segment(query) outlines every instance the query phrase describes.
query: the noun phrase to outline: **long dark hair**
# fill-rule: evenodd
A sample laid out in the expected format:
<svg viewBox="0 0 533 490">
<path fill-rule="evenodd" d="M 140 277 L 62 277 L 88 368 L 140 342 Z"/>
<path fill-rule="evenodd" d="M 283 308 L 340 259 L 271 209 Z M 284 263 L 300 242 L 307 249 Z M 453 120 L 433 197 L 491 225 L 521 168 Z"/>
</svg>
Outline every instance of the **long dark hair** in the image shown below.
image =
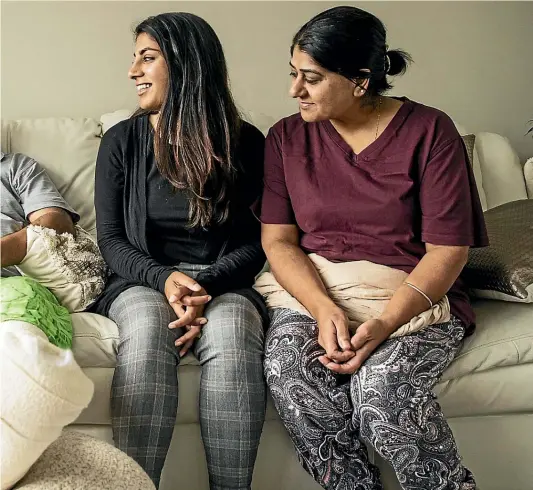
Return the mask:
<svg viewBox="0 0 533 490">
<path fill-rule="evenodd" d="M 291 57 L 296 46 L 302 51 L 306 53 L 325 69 L 339 74 L 359 84 L 361 80 L 369 79 L 368 89 L 365 93 L 365 97 L 372 99 L 393 87 L 386 77 L 402 74 L 406 71 L 408 64 L 413 61 L 409 54 L 401 50 L 389 50 L 386 41 L 386 29 L 382 22 L 372 14 L 357 8 L 349 6 L 342 6 L 329 9 L 315 16 L 301 28 L 294 37 L 291 47 Z"/>
<path fill-rule="evenodd" d="M 157 166 L 162 176 L 178 189 L 184 189 L 190 193 L 189 227 L 205 227 L 213 223 L 223 223 L 228 219 L 231 198 L 237 166 L 235 153 L 240 131 L 241 120 L 230 90 L 228 74 L 223 48 L 214 30 L 204 19 L 189 13 L 178 12 L 161 14 L 146 19 L 135 28 L 135 38 L 144 32 L 152 37 L 159 45 L 168 68 L 169 75 L 168 90 L 160 111 L 160 115 L 154 135 L 154 146 Z M 135 115 L 147 113 L 139 110 Z"/>
</svg>

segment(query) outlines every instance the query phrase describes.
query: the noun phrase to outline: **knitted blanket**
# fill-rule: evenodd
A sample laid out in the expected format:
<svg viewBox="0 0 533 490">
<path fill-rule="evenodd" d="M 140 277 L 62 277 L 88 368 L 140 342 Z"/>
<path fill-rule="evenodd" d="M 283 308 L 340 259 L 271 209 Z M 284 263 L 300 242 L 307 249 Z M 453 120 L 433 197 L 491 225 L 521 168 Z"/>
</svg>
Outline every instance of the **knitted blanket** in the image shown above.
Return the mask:
<svg viewBox="0 0 533 490">
<path fill-rule="evenodd" d="M 71 348 L 73 335 L 73 330 L 71 318 L 67 309 L 60 305 L 55 296 L 46 288 L 29 277 L 19 276 L 0 278 L 0 322 L 5 322 L 9 320 L 17 320 L 29 323 L 39 328 L 47 337 L 51 343 L 61 348 Z"/>
<path fill-rule="evenodd" d="M 316 254 L 310 254 L 309 258 L 315 267 L 324 285 L 329 296 L 347 315 L 351 332 L 355 332 L 358 326 L 368 320 L 379 317 L 396 290 L 400 287 L 408 276 L 405 272 L 385 266 L 366 261 L 357 261 L 338 263 L 334 263 Z M 264 272 L 257 279 L 254 287 L 264 298 L 268 308 L 287 308 L 301 313 L 307 316 L 312 317 L 308 310 L 295 298 L 288 293 L 277 281 L 271 272 Z M 445 295 L 440 301 L 427 310 L 417 315 L 390 335 L 391 338 L 414 333 L 429 325 L 449 321 L 450 317 L 450 307 L 448 299 Z"/>
</svg>

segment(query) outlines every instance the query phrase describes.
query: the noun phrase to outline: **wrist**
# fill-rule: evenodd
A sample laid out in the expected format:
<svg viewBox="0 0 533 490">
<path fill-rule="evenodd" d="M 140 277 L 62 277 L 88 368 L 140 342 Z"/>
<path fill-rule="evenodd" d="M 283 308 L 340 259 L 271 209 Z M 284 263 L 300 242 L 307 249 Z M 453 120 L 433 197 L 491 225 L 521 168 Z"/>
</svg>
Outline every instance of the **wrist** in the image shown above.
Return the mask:
<svg viewBox="0 0 533 490">
<path fill-rule="evenodd" d="M 167 288 L 171 285 L 172 281 L 171 277 L 173 271 L 164 271 L 160 276 L 158 282 L 158 290 L 166 295 L 167 293 Z"/>
<path fill-rule="evenodd" d="M 381 323 L 382 327 L 389 335 L 395 331 L 397 330 L 400 325 L 397 320 L 397 319 L 392 317 L 392 316 L 384 314 L 383 314 L 376 319 Z"/>
<path fill-rule="evenodd" d="M 312 302 L 312 306 L 309 310 L 312 316 L 317 320 L 320 316 L 325 315 L 330 315 L 332 311 L 339 310 L 339 307 L 327 296 L 324 297 Z"/>
</svg>

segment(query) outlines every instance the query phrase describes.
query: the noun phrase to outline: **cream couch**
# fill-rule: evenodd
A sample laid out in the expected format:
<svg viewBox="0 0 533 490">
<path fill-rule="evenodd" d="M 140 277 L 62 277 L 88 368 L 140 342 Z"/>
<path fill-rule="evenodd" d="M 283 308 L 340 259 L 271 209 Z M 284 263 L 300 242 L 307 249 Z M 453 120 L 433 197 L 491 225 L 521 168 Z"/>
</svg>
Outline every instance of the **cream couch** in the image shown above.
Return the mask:
<svg viewBox="0 0 533 490">
<path fill-rule="evenodd" d="M 466 462 L 476 475 L 482 490 L 533 490 L 533 322 L 533 305 L 484 300 L 475 303 L 479 326 L 475 335 L 467 339 L 461 353 L 445 373 L 436 390 L 445 413 L 449 419 Z M 2 150 L 8 152 L 22 152 L 32 156 L 43 164 L 65 197 L 81 214 L 83 227 L 94 234 L 93 183 L 94 164 L 102 130 L 101 122 L 91 119 L 38 119 L 2 122 Z M 114 350 L 118 334 L 115 324 L 108 319 L 90 314 L 82 313 L 73 315 L 76 332 L 74 350 L 78 361 L 95 384 L 95 395 L 89 406 L 71 428 L 111 441 L 109 396 L 115 361 Z M 161 488 L 165 490 L 207 490 L 208 483 L 198 421 L 198 389 L 200 369 L 192 356 L 187 356 L 179 369 L 180 399 L 178 418 Z M 502 136 L 480 132 L 477 136 L 475 163 L 476 179 L 485 207 L 490 208 L 509 201 L 528 198 L 523 169 L 514 151 Z M 269 402 L 253 485 L 254 490 L 306 490 L 318 487 L 299 465 L 283 427 Z M 383 470 L 385 489 L 391 490 L 400 488 L 391 470 L 373 453 L 371 456 Z M 106 127 L 125 114 L 115 114 L 102 119 Z"/>
</svg>

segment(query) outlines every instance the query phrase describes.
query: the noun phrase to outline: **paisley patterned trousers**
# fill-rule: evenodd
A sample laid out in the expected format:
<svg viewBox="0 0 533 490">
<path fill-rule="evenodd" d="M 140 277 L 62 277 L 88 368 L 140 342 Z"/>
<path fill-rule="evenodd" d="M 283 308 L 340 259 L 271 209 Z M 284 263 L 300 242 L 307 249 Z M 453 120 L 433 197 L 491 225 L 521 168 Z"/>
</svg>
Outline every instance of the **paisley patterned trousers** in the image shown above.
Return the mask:
<svg viewBox="0 0 533 490">
<path fill-rule="evenodd" d="M 449 322 L 431 326 L 415 334 L 385 341 L 354 375 L 340 375 L 325 368 L 317 359 L 325 352 L 318 343 L 318 330 L 315 320 L 288 309 L 273 309 L 271 313 L 271 322 L 266 341 L 265 376 L 277 409 L 292 439 L 302 465 L 323 488 L 334 490 L 382 490 L 378 468 L 370 463 L 364 442 L 368 444 L 394 468 L 402 488 L 406 490 L 472 490 L 476 488 L 473 476 L 462 464 L 453 435 L 442 413 L 432 389 L 461 346 L 465 331 L 463 323 L 454 317 Z"/>
</svg>

